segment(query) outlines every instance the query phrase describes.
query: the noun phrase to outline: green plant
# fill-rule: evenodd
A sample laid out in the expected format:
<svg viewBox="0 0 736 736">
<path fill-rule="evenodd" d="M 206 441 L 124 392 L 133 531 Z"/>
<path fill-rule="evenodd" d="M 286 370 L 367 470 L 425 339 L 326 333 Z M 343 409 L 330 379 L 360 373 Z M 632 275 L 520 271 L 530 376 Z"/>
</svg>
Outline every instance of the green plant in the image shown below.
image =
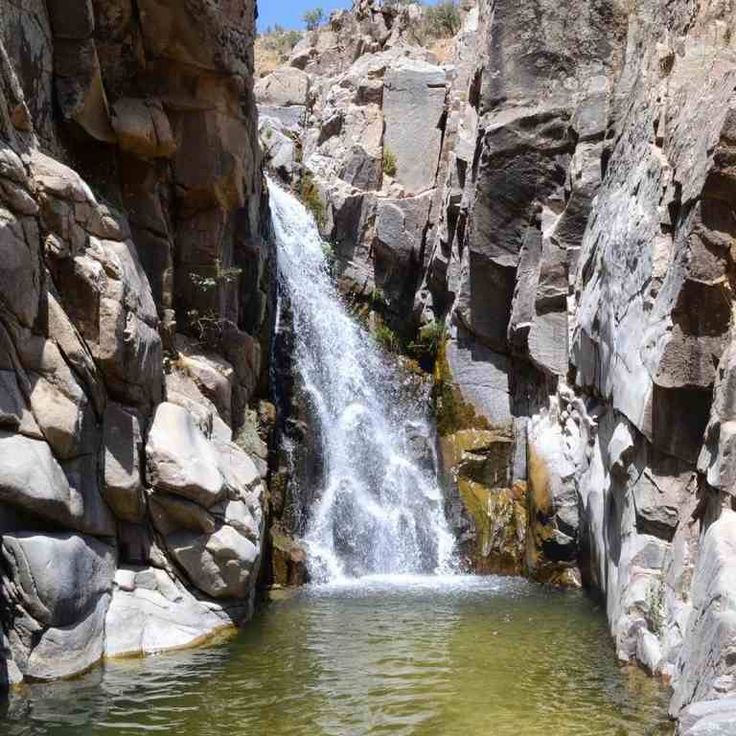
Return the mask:
<svg viewBox="0 0 736 736">
<path fill-rule="evenodd" d="M 298 193 L 301 200 L 305 207 L 311 212 L 320 228 L 324 227 L 324 221 L 325 217 L 324 206 L 317 186 L 314 181 L 313 177 L 309 172 L 305 172 L 301 178 L 300 188 Z"/>
<path fill-rule="evenodd" d="M 391 177 L 395 176 L 397 172 L 397 162 L 395 154 L 388 148 L 384 146 L 382 162 L 382 169 L 384 174 Z"/>
<path fill-rule="evenodd" d="M 420 0 L 383 0 L 382 6 L 385 8 L 390 8 L 394 9 L 413 4 L 422 4 Z"/>
<path fill-rule="evenodd" d="M 382 290 L 378 287 L 374 287 L 368 295 L 368 302 L 371 309 L 376 310 L 386 309 L 388 306 L 388 302 Z"/>
<path fill-rule="evenodd" d="M 419 357 L 427 356 L 433 359 L 438 355 L 447 337 L 447 328 L 444 322 L 435 320 L 421 327 L 416 341 L 409 346 L 412 351 L 416 353 Z"/>
<path fill-rule="evenodd" d="M 455 0 L 443 0 L 435 5 L 426 7 L 424 14 L 424 27 L 428 36 L 436 38 L 444 38 L 454 36 L 460 30 L 461 24 L 461 19 L 459 10 Z"/>
<path fill-rule="evenodd" d="M 398 353 L 401 349 L 401 342 L 396 332 L 384 323 L 379 323 L 374 330 L 374 337 L 381 347 L 388 352 Z"/>
<path fill-rule="evenodd" d="M 196 273 L 189 273 L 190 280 L 195 287 L 204 292 L 208 292 L 212 290 L 222 283 L 232 283 L 236 281 L 242 273 L 242 269 L 237 267 L 223 267 L 219 258 L 216 259 L 212 273 L 208 275 L 204 275 Z"/>
<path fill-rule="evenodd" d="M 325 15 L 323 10 L 320 6 L 311 10 L 307 11 L 302 15 L 302 19 L 305 24 L 306 29 L 309 31 L 314 31 L 325 21 Z"/>
</svg>

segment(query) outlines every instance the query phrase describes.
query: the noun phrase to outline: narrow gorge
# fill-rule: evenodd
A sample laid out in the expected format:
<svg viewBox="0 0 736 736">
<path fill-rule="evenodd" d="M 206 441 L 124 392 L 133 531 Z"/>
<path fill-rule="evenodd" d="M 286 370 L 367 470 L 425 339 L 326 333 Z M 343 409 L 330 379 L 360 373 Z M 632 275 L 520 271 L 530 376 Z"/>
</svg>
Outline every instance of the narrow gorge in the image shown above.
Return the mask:
<svg viewBox="0 0 736 736">
<path fill-rule="evenodd" d="M 0 0 L 0 733 L 21 734 L 163 733 L 645 735 L 716 736 L 736 733 L 736 427 L 733 261 L 736 250 L 736 10 L 728 0 L 344 0 L 330 13 L 284 0 Z"/>
</svg>

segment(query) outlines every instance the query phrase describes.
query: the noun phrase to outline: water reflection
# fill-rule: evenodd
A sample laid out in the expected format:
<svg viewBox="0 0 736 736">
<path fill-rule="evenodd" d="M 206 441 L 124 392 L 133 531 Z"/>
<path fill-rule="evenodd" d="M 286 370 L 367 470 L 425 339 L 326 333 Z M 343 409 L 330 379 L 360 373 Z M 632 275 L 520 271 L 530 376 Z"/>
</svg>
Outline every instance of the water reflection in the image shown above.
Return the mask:
<svg viewBox="0 0 736 736">
<path fill-rule="evenodd" d="M 73 681 L 33 686 L 11 697 L 5 718 L 0 717 L 0 732 L 9 736 L 160 733 L 206 736 L 382 734 L 532 736 L 553 734 L 561 736 L 672 734 L 672 728 L 665 718 L 666 693 L 640 673 L 623 670 L 616 664 L 602 616 L 583 595 L 549 593 L 518 579 L 461 578 L 374 579 L 353 585 L 314 588 L 268 606 L 237 637 L 213 647 L 136 660 L 113 662 Z"/>
</svg>

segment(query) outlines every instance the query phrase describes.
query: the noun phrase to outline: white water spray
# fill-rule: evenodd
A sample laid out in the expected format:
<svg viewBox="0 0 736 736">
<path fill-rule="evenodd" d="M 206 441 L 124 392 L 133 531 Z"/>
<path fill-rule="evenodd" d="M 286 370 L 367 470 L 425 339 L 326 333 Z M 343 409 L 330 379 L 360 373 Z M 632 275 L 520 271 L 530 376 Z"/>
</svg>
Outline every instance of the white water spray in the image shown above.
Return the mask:
<svg viewBox="0 0 736 736">
<path fill-rule="evenodd" d="M 305 538 L 311 575 L 318 581 L 374 575 L 447 573 L 451 572 L 454 542 L 444 516 L 442 495 L 434 469 L 425 468 L 414 459 L 410 443 L 429 439 L 432 430 L 421 410 L 400 395 L 401 376 L 389 365 L 371 337 L 347 312 L 329 274 L 324 245 L 313 218 L 293 196 L 269 181 L 270 202 L 277 247 L 279 283 L 291 306 L 295 348 L 294 360 L 301 384 L 316 419 L 324 470 L 324 483 L 311 510 Z"/>
</svg>

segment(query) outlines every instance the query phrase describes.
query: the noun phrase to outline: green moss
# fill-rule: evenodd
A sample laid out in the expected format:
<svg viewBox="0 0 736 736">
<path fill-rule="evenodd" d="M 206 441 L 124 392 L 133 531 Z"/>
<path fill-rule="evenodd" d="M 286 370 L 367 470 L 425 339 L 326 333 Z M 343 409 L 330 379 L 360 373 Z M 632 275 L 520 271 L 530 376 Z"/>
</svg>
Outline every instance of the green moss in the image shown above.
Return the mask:
<svg viewBox="0 0 736 736">
<path fill-rule="evenodd" d="M 646 596 L 647 618 L 651 627 L 652 632 L 659 636 L 663 633 L 666 616 L 665 615 L 665 584 L 664 577 L 660 575 L 658 582 L 649 588 Z"/>
<path fill-rule="evenodd" d="M 452 377 L 446 357 L 446 346 L 444 341 L 440 346 L 435 364 L 433 395 L 433 404 L 437 430 L 441 436 L 449 435 L 462 429 L 491 429 L 491 425 L 486 418 L 478 415 L 473 406 L 464 400 Z"/>
<path fill-rule="evenodd" d="M 325 221 L 325 209 L 317 186 L 312 175 L 308 172 L 304 172 L 301 178 L 300 188 L 298 194 L 300 199 L 304 205 L 313 215 L 320 229 L 324 227 Z"/>
</svg>

